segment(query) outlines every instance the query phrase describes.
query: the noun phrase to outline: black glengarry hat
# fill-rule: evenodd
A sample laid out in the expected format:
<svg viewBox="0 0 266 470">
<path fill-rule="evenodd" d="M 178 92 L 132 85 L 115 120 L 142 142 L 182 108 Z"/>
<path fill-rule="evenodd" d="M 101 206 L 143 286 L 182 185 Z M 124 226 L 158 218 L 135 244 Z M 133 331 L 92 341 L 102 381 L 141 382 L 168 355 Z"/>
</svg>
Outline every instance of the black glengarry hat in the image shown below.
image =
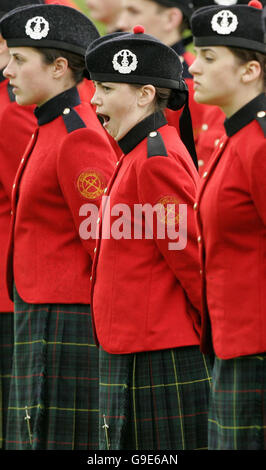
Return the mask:
<svg viewBox="0 0 266 470">
<path fill-rule="evenodd" d="M 194 10 L 207 6 L 223 6 L 230 7 L 234 5 L 244 4 L 248 4 L 250 0 L 190 0 L 192 1 Z"/>
<path fill-rule="evenodd" d="M 112 33 L 105 36 L 101 37 L 90 44 L 87 49 L 85 58 L 86 62 L 86 66 L 90 74 L 91 79 L 98 81 L 121 82 L 127 83 L 150 84 L 155 86 L 168 88 L 182 91 L 186 91 L 187 87 L 182 77 L 183 68 L 179 57 L 175 51 L 153 36 L 144 33 L 144 28 L 141 26 L 136 26 L 133 33 L 123 32 Z"/>
<path fill-rule="evenodd" d="M 133 33 L 123 32 L 112 33 L 97 39 L 88 46 L 85 57 L 86 66 L 92 80 L 103 82 L 112 82 L 132 84 L 150 84 L 156 87 L 168 88 L 172 90 L 167 107 L 174 110 L 180 109 L 185 105 L 183 112 L 185 119 L 180 119 L 180 131 L 181 137 L 188 149 L 196 166 L 197 160 L 191 126 L 191 120 L 188 105 L 188 89 L 186 83 L 182 77 L 183 67 L 178 55 L 173 49 L 169 47 L 153 36 L 144 33 L 144 28 L 141 26 L 134 26 Z"/>
<path fill-rule="evenodd" d="M 29 5 L 13 10 L 2 18 L 0 22 L 0 27 L 2 35 L 7 42 L 8 47 L 20 47 L 51 48 L 58 49 L 72 52 L 84 56 L 88 44 L 99 37 L 99 32 L 89 18 L 76 9 L 58 4 L 45 5 Z"/>
<path fill-rule="evenodd" d="M 7 13 L 12 10 L 22 6 L 33 4 L 44 4 L 44 0 L 1 0 L 0 3 L 0 18 Z"/>
<path fill-rule="evenodd" d="M 193 12 L 193 1 L 191 0 L 152 0 L 155 2 L 163 6 L 168 7 L 175 7 L 180 9 L 187 18 L 191 18 L 190 17 Z"/>
<path fill-rule="evenodd" d="M 247 5 L 241 4 L 228 7 L 223 5 L 219 6 L 214 6 L 204 7 L 195 11 L 191 18 L 191 28 L 194 38 L 194 44 L 199 47 L 210 46 L 219 46 L 234 47 L 257 51 L 266 54 L 265 23 L 265 9 L 263 10 L 262 3 L 256 0 L 252 0 Z"/>
</svg>

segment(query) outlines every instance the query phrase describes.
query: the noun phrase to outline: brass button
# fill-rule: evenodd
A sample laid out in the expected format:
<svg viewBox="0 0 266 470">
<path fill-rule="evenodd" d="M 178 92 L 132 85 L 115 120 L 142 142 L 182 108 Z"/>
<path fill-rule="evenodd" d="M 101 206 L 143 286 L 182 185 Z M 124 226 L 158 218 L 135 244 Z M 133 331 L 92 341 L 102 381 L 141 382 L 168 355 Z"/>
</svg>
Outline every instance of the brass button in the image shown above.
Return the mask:
<svg viewBox="0 0 266 470">
<path fill-rule="evenodd" d="M 152 137 L 153 137 L 157 136 L 157 132 L 155 131 L 151 131 L 153 132 L 150 132 L 149 136 Z"/>
<path fill-rule="evenodd" d="M 200 243 L 202 239 L 201 240 L 201 236 L 197 236 L 199 237 L 197 239 L 198 243 Z"/>
<path fill-rule="evenodd" d="M 70 108 L 66 108 L 63 110 L 63 114 L 66 115 L 70 113 Z"/>
<path fill-rule="evenodd" d="M 208 131 L 208 124 L 203 124 L 202 126 L 202 130 L 206 131 L 207 129 Z"/>
<path fill-rule="evenodd" d="M 261 118 L 265 117 L 266 113 L 265 111 L 260 111 L 257 113 L 257 117 Z"/>
<path fill-rule="evenodd" d="M 201 167 L 204 165 L 204 161 L 201 159 L 199 160 L 198 161 L 198 166 Z"/>
<path fill-rule="evenodd" d="M 204 178 L 206 178 L 208 174 L 208 173 L 209 172 L 205 171 L 202 176 Z"/>
<path fill-rule="evenodd" d="M 199 203 L 195 202 L 193 208 L 195 210 L 197 210 L 198 206 L 198 204 Z"/>
</svg>

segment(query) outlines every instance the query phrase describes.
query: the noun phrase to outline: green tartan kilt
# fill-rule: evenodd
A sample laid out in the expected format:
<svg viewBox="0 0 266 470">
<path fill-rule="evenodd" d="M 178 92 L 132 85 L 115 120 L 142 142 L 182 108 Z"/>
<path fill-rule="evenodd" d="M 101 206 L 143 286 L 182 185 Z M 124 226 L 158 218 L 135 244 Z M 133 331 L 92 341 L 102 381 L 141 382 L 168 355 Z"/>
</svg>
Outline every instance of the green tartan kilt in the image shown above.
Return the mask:
<svg viewBox="0 0 266 470">
<path fill-rule="evenodd" d="M 99 445 L 101 450 L 155 450 L 207 449 L 207 431 L 208 399 L 211 381 L 211 359 L 202 355 L 196 345 L 188 347 L 121 355 L 109 354 L 100 348 L 100 389 L 99 402 L 100 434 Z"/>
<path fill-rule="evenodd" d="M 83 450 L 98 449 L 98 387 L 99 383 L 98 358 L 98 350 L 93 341 L 91 322 L 90 305 L 72 304 L 28 304 L 23 301 L 15 290 L 14 297 L 14 354 L 8 411 L 7 434 L 7 449 L 25 450 L 29 449 L 54 450 Z"/>
<path fill-rule="evenodd" d="M 0 448 L 5 449 L 6 428 L 7 418 L 8 402 L 9 394 L 10 382 L 12 367 L 13 345 L 14 340 L 13 333 L 13 327 L 14 317 L 13 312 L 5 312 L 0 314 Z"/>
<path fill-rule="evenodd" d="M 257 355 L 245 356 L 228 360 L 222 360 L 216 357 L 214 363 L 212 388 L 210 396 L 210 404 L 208 438 L 209 446 L 210 450 L 266 450 L 266 353 Z"/>
</svg>

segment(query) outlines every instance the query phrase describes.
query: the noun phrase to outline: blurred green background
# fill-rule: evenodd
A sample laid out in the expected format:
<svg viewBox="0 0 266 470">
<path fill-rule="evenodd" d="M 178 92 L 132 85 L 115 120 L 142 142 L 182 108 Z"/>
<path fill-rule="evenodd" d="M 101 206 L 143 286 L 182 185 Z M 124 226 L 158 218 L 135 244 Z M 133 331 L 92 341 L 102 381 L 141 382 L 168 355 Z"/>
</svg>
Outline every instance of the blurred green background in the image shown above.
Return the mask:
<svg viewBox="0 0 266 470">
<path fill-rule="evenodd" d="M 73 2 L 77 4 L 77 5 L 81 10 L 85 14 L 89 16 L 90 17 L 89 11 L 87 7 L 86 6 L 86 1 L 84 0 L 72 0 Z M 96 21 L 94 21 L 94 22 L 100 33 L 101 34 L 105 34 L 105 29 L 103 24 Z"/>
</svg>

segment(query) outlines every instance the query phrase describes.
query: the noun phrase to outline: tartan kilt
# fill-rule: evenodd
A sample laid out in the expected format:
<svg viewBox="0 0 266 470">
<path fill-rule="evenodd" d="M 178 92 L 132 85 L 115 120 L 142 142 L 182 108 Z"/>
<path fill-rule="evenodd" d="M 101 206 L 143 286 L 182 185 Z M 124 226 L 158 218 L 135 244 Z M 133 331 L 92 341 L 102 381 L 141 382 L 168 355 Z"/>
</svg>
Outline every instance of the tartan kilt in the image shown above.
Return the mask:
<svg viewBox="0 0 266 470">
<path fill-rule="evenodd" d="M 266 450 L 266 354 L 245 356 L 228 360 L 222 360 L 216 357 L 215 359 L 213 373 L 213 381 L 210 396 L 210 404 L 208 438 L 209 446 L 210 450 Z"/>
<path fill-rule="evenodd" d="M 98 449 L 98 350 L 93 341 L 91 322 L 90 305 L 72 304 L 27 304 L 22 300 L 14 288 L 14 351 L 13 366 L 9 399 L 6 447 L 10 450 L 28 450 L 33 449 L 50 450 L 77 450 Z M 28 414 L 31 419 L 26 419 Z"/>
<path fill-rule="evenodd" d="M 202 355 L 197 345 L 188 347 L 121 355 L 108 354 L 100 347 L 99 358 L 100 375 L 99 392 L 99 405 L 100 431 L 99 446 L 101 450 L 155 450 L 207 449 L 207 429 L 208 401 L 211 379 L 211 359 Z"/>
<path fill-rule="evenodd" d="M 13 345 L 14 339 L 13 332 L 13 328 L 14 316 L 13 312 L 1 312 L 0 315 L 0 448 L 5 449 L 6 428 L 7 418 L 8 402 L 9 394 L 10 382 L 12 367 Z"/>
</svg>

